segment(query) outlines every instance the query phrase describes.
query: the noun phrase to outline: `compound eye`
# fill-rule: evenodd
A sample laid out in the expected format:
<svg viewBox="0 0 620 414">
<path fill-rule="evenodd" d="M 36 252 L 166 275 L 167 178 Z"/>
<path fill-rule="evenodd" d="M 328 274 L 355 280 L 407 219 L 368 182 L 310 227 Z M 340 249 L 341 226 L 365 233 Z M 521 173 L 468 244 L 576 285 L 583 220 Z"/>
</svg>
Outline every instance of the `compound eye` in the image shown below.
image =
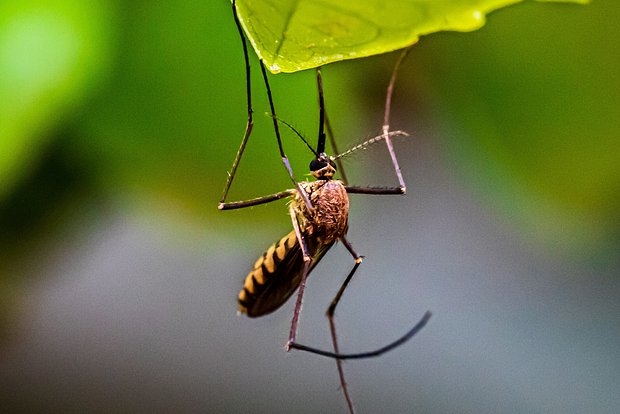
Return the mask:
<svg viewBox="0 0 620 414">
<path fill-rule="evenodd" d="M 317 159 L 313 159 L 310 164 L 310 171 L 317 171 L 325 167 L 327 164 L 325 161 Z"/>
<path fill-rule="evenodd" d="M 330 159 L 313 159 L 310 164 L 310 171 L 318 171 L 328 166 L 329 165 L 336 170 L 336 165 L 334 161 Z"/>
</svg>

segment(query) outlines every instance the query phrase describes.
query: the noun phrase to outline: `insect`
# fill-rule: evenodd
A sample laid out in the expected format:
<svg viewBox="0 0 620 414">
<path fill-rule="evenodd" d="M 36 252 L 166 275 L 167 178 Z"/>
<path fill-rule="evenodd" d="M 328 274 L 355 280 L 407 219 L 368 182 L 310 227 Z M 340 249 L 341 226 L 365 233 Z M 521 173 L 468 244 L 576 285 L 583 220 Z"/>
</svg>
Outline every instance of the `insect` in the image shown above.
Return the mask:
<svg viewBox="0 0 620 414">
<path fill-rule="evenodd" d="M 395 66 L 388 86 L 382 134 L 365 142 L 338 156 L 328 156 L 325 151 L 326 139 L 325 128 L 330 129 L 325 110 L 322 77 L 320 68 L 316 71 L 319 102 L 319 131 L 316 149 L 291 127 L 306 144 L 315 157 L 310 164 L 310 172 L 315 181 L 297 181 L 284 151 L 279 130 L 278 120 L 265 68 L 261 61 L 261 69 L 268 97 L 275 134 L 282 161 L 293 184 L 293 188 L 277 193 L 243 201 L 227 202 L 226 198 L 253 127 L 251 95 L 250 68 L 247 45 L 237 13 L 236 4 L 233 0 L 233 16 L 242 41 L 246 73 L 247 111 L 248 117 L 243 139 L 234 161 L 219 206 L 222 211 L 259 205 L 285 198 L 290 198 L 289 209 L 293 230 L 270 246 L 258 259 L 247 276 L 238 297 L 239 311 L 250 317 L 259 317 L 275 311 L 297 290 L 297 297 L 286 348 L 306 351 L 335 359 L 342 389 L 350 412 L 355 412 L 345 379 L 342 360 L 374 357 L 389 351 L 407 341 L 426 325 L 431 315 L 428 311 L 414 327 L 399 339 L 379 349 L 364 353 L 342 354 L 339 350 L 334 315 L 338 304 L 349 283 L 362 262 L 363 256 L 357 254 L 347 239 L 349 202 L 348 194 L 404 194 L 406 189 L 391 140 L 393 136 L 406 135 L 403 131 L 389 131 L 389 120 L 392 92 L 398 70 L 407 52 L 402 53 Z M 353 266 L 327 309 L 327 314 L 334 351 L 326 351 L 297 343 L 297 330 L 306 281 L 309 274 L 334 244 L 339 240 L 354 258 Z M 368 187 L 348 186 L 345 175 L 341 181 L 334 178 L 336 171 L 342 168 L 339 161 L 342 156 L 381 141 L 386 142 L 399 183 L 398 187 Z M 336 146 L 331 131 L 329 135 L 332 148 Z"/>
</svg>

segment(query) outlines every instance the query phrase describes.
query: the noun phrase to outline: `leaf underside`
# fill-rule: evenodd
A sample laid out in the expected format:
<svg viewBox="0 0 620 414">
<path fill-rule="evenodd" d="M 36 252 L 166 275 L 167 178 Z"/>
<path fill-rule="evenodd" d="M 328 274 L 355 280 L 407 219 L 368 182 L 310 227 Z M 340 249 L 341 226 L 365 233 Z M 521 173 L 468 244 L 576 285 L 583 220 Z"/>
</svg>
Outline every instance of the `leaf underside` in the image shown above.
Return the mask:
<svg viewBox="0 0 620 414">
<path fill-rule="evenodd" d="M 334 62 L 376 55 L 404 48 L 417 42 L 420 36 L 441 31 L 473 31 L 483 26 L 487 14 L 494 10 L 524 1 L 520 0 L 357 0 L 353 2 L 339 2 L 327 0 L 237 0 L 237 6 L 239 18 L 247 36 L 258 56 L 272 73 L 285 72 L 289 73 L 312 68 Z M 590 0 L 537 0 L 535 1 L 586 3 Z"/>
</svg>

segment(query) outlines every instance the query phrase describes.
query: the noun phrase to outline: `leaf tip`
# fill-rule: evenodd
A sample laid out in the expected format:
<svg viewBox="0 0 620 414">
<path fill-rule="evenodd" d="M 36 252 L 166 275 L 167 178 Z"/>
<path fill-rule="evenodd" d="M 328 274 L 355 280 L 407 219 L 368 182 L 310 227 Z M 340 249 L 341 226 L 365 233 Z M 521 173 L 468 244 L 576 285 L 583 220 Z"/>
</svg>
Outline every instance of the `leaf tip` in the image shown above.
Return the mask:
<svg viewBox="0 0 620 414">
<path fill-rule="evenodd" d="M 281 69 L 279 65 L 275 63 L 274 63 L 270 65 L 269 65 L 268 69 L 274 74 L 280 73 L 281 71 Z"/>
</svg>

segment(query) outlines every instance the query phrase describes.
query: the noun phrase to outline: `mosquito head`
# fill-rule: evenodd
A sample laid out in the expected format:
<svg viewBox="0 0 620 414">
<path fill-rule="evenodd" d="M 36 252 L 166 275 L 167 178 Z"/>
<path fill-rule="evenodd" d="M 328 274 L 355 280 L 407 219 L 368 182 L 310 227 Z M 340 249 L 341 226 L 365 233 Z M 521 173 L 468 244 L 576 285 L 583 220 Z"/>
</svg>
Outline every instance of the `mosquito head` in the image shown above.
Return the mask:
<svg viewBox="0 0 620 414">
<path fill-rule="evenodd" d="M 336 171 L 336 165 L 334 161 L 324 153 L 320 153 L 318 157 L 311 161 L 310 165 L 310 169 L 311 173 L 316 179 L 321 180 L 331 180 L 333 176 Z"/>
</svg>

